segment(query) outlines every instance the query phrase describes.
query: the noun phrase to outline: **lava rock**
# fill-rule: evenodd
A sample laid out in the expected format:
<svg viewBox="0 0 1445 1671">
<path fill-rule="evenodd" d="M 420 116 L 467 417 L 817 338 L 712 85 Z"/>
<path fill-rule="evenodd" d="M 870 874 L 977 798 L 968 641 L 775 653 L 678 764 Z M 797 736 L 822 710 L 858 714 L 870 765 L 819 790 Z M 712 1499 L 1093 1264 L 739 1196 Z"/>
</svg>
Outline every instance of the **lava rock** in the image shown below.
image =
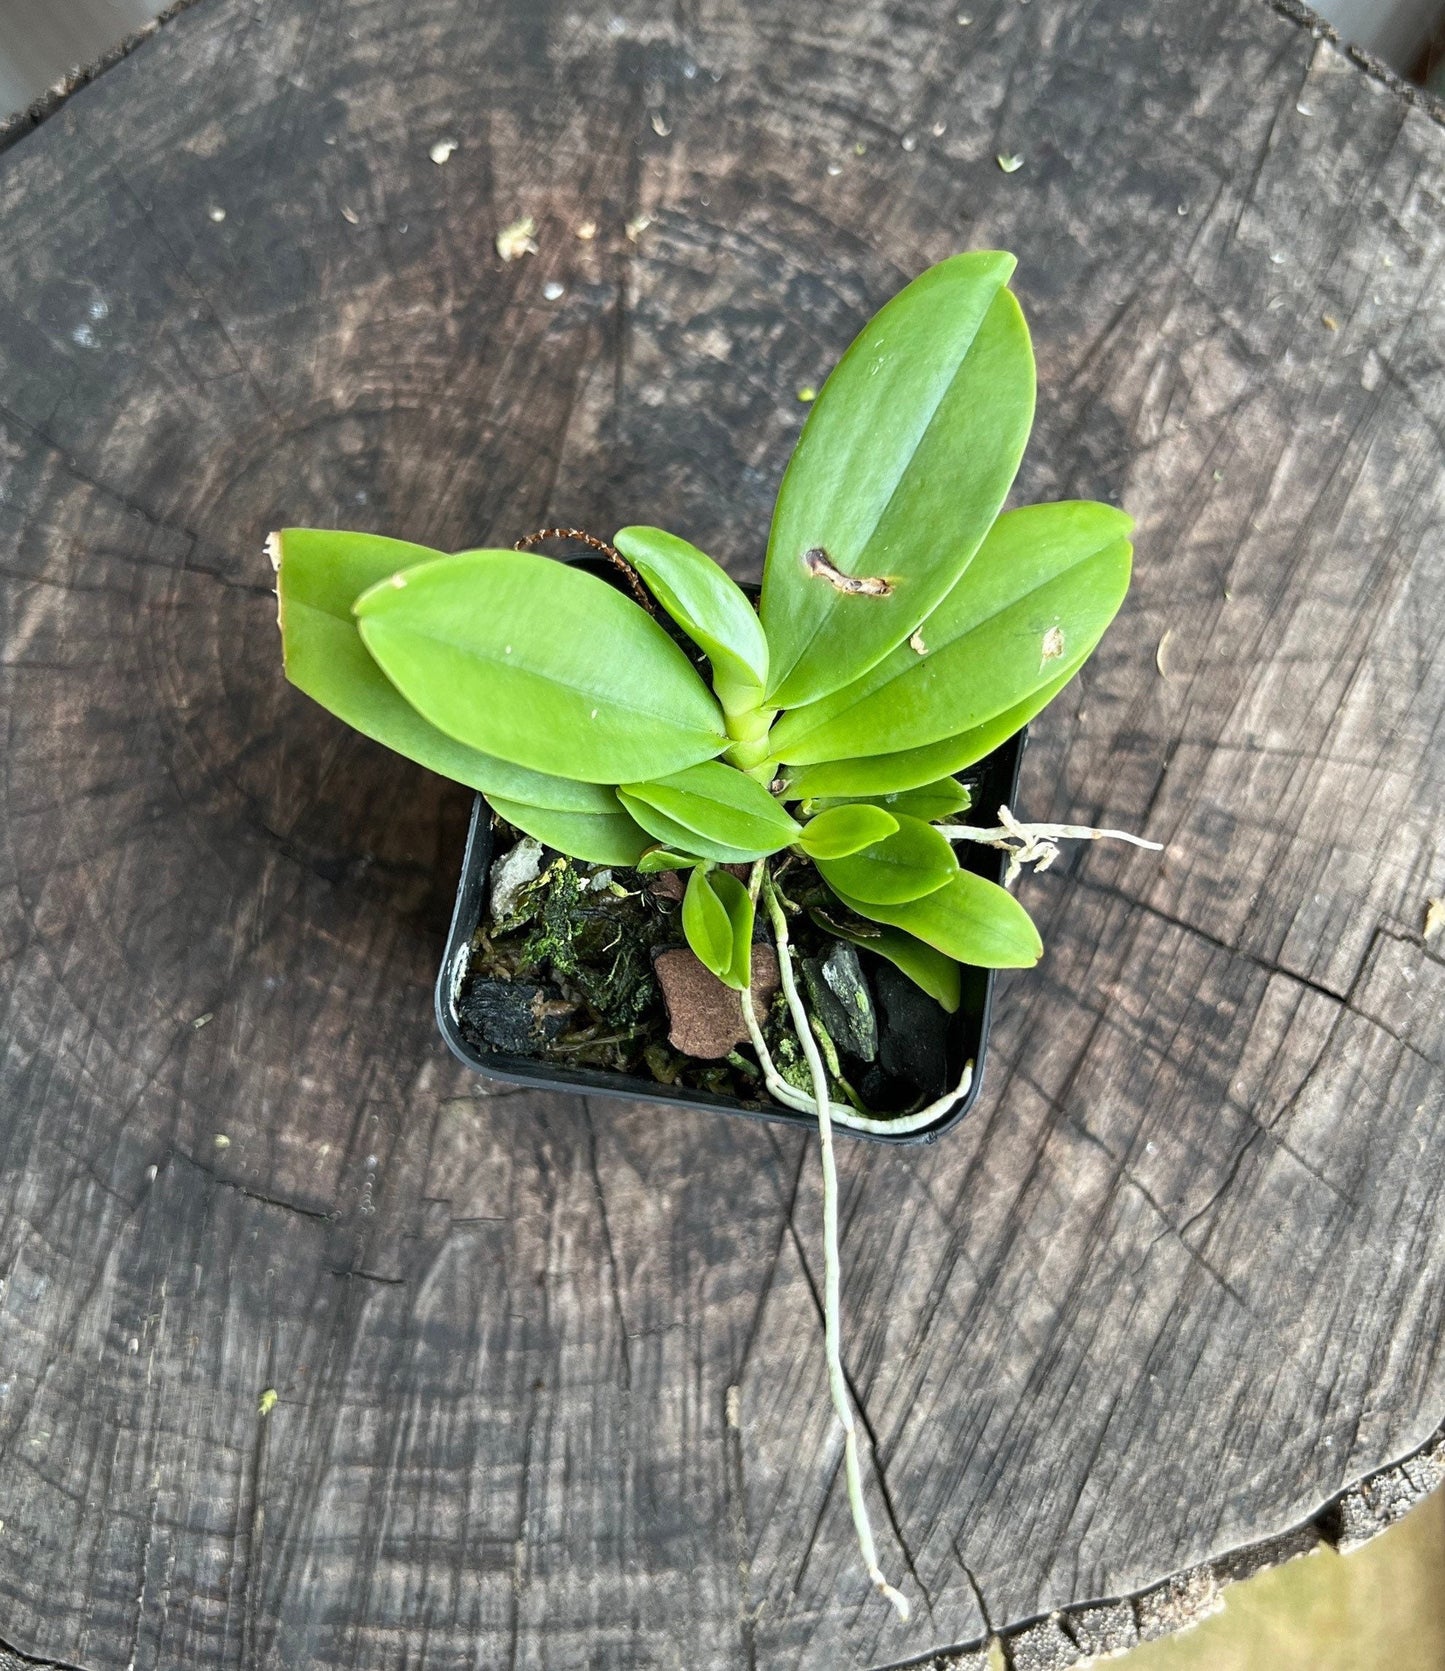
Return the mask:
<svg viewBox="0 0 1445 1671">
<path fill-rule="evenodd" d="M 803 963 L 804 978 L 817 1016 L 838 1049 L 864 1062 L 872 1062 L 878 1053 L 878 1033 L 876 1013 L 857 953 L 851 945 L 837 941 L 823 958 L 804 958 Z"/>
<path fill-rule="evenodd" d="M 483 978 L 470 981 L 458 1001 L 458 1014 L 464 1025 L 494 1049 L 505 1054 L 535 1056 L 543 1053 L 545 1045 L 563 1032 L 576 1013 L 575 1007 L 539 984 Z"/>
<path fill-rule="evenodd" d="M 686 873 L 675 870 L 666 870 L 655 874 L 650 880 L 649 887 L 651 894 L 658 899 L 679 903 L 684 899 L 686 884 Z"/>
<path fill-rule="evenodd" d="M 939 1096 L 945 1088 L 947 1072 L 946 1047 L 949 1017 L 940 1005 L 889 963 L 879 960 L 875 975 L 875 989 L 882 1014 L 879 1063 L 887 1074 L 910 1085 L 923 1099 Z"/>
<path fill-rule="evenodd" d="M 666 1003 L 670 1026 L 669 1043 L 689 1057 L 705 1060 L 723 1059 L 748 1036 L 741 1009 L 740 994 L 722 983 L 687 947 L 674 947 L 656 953 L 653 966 Z M 752 987 L 754 1012 L 761 1026 L 767 1014 L 769 1002 L 779 985 L 778 963 L 773 947 L 755 943 L 752 953 Z"/>
</svg>

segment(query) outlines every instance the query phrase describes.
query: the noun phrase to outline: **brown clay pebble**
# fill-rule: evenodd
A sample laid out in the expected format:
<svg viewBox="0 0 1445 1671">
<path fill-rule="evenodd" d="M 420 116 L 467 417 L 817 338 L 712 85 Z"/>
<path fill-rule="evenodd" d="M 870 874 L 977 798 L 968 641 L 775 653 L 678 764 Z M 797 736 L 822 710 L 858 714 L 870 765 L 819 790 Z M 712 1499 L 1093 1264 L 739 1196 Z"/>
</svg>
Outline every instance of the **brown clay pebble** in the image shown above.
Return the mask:
<svg viewBox="0 0 1445 1671">
<path fill-rule="evenodd" d="M 685 891 L 685 881 L 682 873 L 674 869 L 657 873 L 649 884 L 651 893 L 657 898 L 677 902 L 683 901 Z"/>
<path fill-rule="evenodd" d="M 706 969 L 687 947 L 673 947 L 656 955 L 653 967 L 662 988 L 671 1026 L 669 1040 L 676 1049 L 694 1058 L 708 1060 L 723 1058 L 747 1037 L 739 995 Z M 752 951 L 754 1012 L 761 1022 L 779 982 L 776 953 L 770 945 L 755 944 Z"/>
</svg>

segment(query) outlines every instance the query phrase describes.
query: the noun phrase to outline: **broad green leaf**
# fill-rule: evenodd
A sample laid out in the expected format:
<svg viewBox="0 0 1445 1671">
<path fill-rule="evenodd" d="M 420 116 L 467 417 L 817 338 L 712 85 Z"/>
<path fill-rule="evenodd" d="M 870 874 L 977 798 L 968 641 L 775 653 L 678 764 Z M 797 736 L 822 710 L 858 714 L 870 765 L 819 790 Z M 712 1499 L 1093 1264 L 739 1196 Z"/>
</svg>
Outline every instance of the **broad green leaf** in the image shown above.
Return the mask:
<svg viewBox="0 0 1445 1671">
<path fill-rule="evenodd" d="M 961 869 L 945 886 L 917 900 L 890 904 L 864 901 L 837 891 L 842 902 L 860 915 L 906 931 L 959 962 L 986 968 L 1032 967 L 1042 955 L 1042 942 L 1027 912 L 1005 888 Z"/>
<path fill-rule="evenodd" d="M 503 818 L 547 846 L 586 862 L 622 866 L 636 866 L 652 840 L 616 801 L 609 790 L 604 792 L 612 799 L 611 810 L 581 812 L 535 807 L 493 795 L 487 797 L 494 810 Z"/>
<path fill-rule="evenodd" d="M 371 657 L 360 636 L 351 608 L 360 594 L 397 571 L 441 555 L 427 548 L 375 535 L 312 529 L 285 529 L 272 537 L 271 550 L 277 569 L 278 611 L 286 676 L 296 686 L 354 729 L 413 761 L 476 790 L 520 797 L 535 805 L 579 811 L 601 811 L 598 787 L 528 769 L 472 748 L 437 729 L 412 708 Z"/>
<path fill-rule="evenodd" d="M 768 647 L 757 612 L 742 589 L 713 559 L 683 539 L 656 528 L 632 525 L 617 532 L 613 543 L 631 561 L 666 612 L 708 656 L 714 671 L 715 688 L 726 710 L 759 704 L 768 677 Z"/>
<path fill-rule="evenodd" d="M 1082 656 L 1063 673 L 1023 702 L 977 727 L 943 741 L 915 749 L 863 758 L 820 763 L 789 771 L 788 799 L 870 795 L 884 797 L 895 791 L 906 791 L 933 781 L 938 774 L 961 771 L 987 757 L 1034 718 L 1074 677 L 1087 658 Z"/>
<path fill-rule="evenodd" d="M 769 746 L 785 763 L 799 765 L 923 747 L 976 727 L 1023 702 L 1095 646 L 1128 590 L 1131 519 L 1113 507 L 1081 501 L 1025 507 L 1000 516 L 962 579 L 915 636 L 846 689 L 781 717 L 773 728 Z"/>
<path fill-rule="evenodd" d="M 405 698 L 435 726 L 459 740 L 537 770 L 596 783 L 614 783 L 666 774 L 718 754 L 727 742 L 718 705 L 677 644 L 641 607 L 595 576 L 531 553 L 476 550 L 409 568 L 365 592 L 354 605 L 362 637 L 372 655 Z"/>
<path fill-rule="evenodd" d="M 857 926 L 840 922 L 833 914 L 814 910 L 813 917 L 827 932 L 877 954 L 890 962 L 951 1014 L 957 1011 L 961 997 L 960 967 L 957 962 L 914 936 L 884 924 L 864 921 Z"/>
<path fill-rule="evenodd" d="M 940 821 L 968 809 L 972 801 L 971 791 L 954 777 L 944 776 L 930 783 L 899 792 L 890 792 L 867 797 L 848 798 L 830 804 L 841 806 L 870 805 L 891 813 L 902 813 L 930 823 Z"/>
<path fill-rule="evenodd" d="M 790 844 L 800 834 L 800 826 L 760 783 L 736 768 L 717 761 L 708 761 L 651 781 L 624 783 L 621 788 L 629 806 L 639 801 L 654 809 L 671 823 L 690 833 L 690 840 L 679 849 L 717 857 L 704 842 L 727 850 L 726 862 L 764 857 Z M 670 839 L 659 832 L 660 840 Z"/>
<path fill-rule="evenodd" d="M 849 856 L 884 839 L 898 829 L 897 820 L 889 813 L 873 805 L 861 803 L 825 809 L 805 824 L 797 845 L 813 859 L 836 859 Z"/>
<path fill-rule="evenodd" d="M 760 611 L 771 654 L 770 701 L 787 708 L 816 700 L 857 679 L 920 625 L 963 573 L 1002 505 L 1023 453 L 1034 410 L 1034 368 L 1027 327 L 1007 284 L 1016 260 L 1003 252 L 974 252 L 947 259 L 915 279 L 874 317 L 843 356 L 813 405 L 780 487 L 769 543 Z M 876 583 L 847 591 L 848 580 Z"/>
<path fill-rule="evenodd" d="M 642 856 L 635 867 L 641 874 L 650 875 L 668 871 L 691 869 L 704 862 L 700 857 L 679 853 L 662 846 L 652 846 Z"/>
<path fill-rule="evenodd" d="M 696 868 L 690 875 L 682 906 L 682 924 L 687 943 L 704 966 L 725 983 L 733 967 L 733 923 L 724 904 L 715 888 L 713 875 L 704 868 Z"/>
<path fill-rule="evenodd" d="M 905 815 L 896 817 L 897 830 L 866 849 L 842 858 L 815 860 L 818 870 L 828 885 L 844 899 L 862 898 L 881 903 L 900 903 L 917 899 L 944 886 L 958 870 L 957 859 L 947 839 L 929 825 Z"/>
<path fill-rule="evenodd" d="M 740 991 L 749 986 L 755 906 L 749 891 L 737 878 L 726 871 L 718 870 L 710 874 L 709 881 L 728 915 L 732 941 L 728 970 L 718 973 L 725 985 Z"/>
<path fill-rule="evenodd" d="M 640 826 L 659 843 L 680 856 L 709 860 L 717 864 L 751 863 L 758 855 L 751 850 L 731 847 L 725 843 L 713 841 L 690 830 L 663 814 L 650 803 L 634 797 L 627 790 L 618 789 L 618 800 Z"/>
</svg>

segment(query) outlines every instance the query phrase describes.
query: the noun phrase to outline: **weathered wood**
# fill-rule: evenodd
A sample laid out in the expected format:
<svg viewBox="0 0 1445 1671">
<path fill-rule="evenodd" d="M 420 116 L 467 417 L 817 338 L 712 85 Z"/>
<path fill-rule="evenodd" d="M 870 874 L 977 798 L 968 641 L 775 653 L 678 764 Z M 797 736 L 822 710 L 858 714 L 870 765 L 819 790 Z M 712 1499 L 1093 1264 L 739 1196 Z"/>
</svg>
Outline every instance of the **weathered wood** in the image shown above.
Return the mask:
<svg viewBox="0 0 1445 1671">
<path fill-rule="evenodd" d="M 1061 1608 L 1134 1593 L 1306 1521 L 1347 1484 L 1420 1448 L 1445 1414 L 1444 961 L 1418 934 L 1426 896 L 1445 892 L 1445 568 L 1441 557 L 1442 129 L 1294 22 L 1248 0 L 1123 4 L 911 1 L 593 6 L 200 0 L 0 160 L 0 525 L 5 763 L 0 798 L 0 1644 L 97 1671 L 152 1666 L 833 1665 L 896 1662 Z M 1018 495 L 1116 497 L 1141 517 L 1137 588 L 1092 669 L 1038 727 L 1021 802 L 1032 815 L 1136 827 L 1169 844 L 1164 860 L 1099 849 L 1024 887 L 1051 948 L 1039 973 L 1005 982 L 989 1083 L 976 1115 L 935 1151 L 843 1151 L 848 1360 L 870 1441 L 884 1561 L 919 1602 L 906 1629 L 870 1596 L 855 1564 L 818 1342 L 816 1153 L 792 1133 L 485 1089 L 451 1064 L 433 1035 L 427 995 L 465 825 L 466 797 L 348 734 L 280 681 L 262 535 L 281 521 L 356 525 L 454 547 L 545 525 L 659 520 L 754 574 L 779 473 L 813 384 L 871 308 L 928 260 L 989 242 L 1016 249 L 1040 362 L 1040 420 Z M 1085 1613 L 1071 1640 L 1113 1642 L 1168 1606 Z M 523 213 L 536 218 L 540 253 L 504 266 L 494 234 Z"/>
</svg>

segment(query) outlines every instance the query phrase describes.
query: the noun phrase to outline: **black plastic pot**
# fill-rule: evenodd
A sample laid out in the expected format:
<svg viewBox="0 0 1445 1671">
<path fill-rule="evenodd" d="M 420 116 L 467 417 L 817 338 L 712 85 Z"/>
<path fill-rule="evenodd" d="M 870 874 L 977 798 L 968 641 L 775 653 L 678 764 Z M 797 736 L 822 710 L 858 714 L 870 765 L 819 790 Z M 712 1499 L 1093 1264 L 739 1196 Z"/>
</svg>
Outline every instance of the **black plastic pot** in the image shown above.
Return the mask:
<svg viewBox="0 0 1445 1671">
<path fill-rule="evenodd" d="M 455 908 L 435 991 L 436 1020 L 447 1045 L 462 1062 L 490 1078 L 546 1090 L 614 1096 L 674 1107 L 706 1107 L 728 1114 L 812 1128 L 814 1117 L 768 1102 L 757 1104 L 686 1088 L 664 1087 L 652 1080 L 594 1069 L 571 1069 L 549 1062 L 476 1048 L 462 1033 L 456 1004 L 467 974 L 472 940 L 486 912 L 493 843 L 491 811 L 480 795 L 474 805 Z M 949 1084 L 957 1084 L 967 1060 L 976 1064 L 969 1089 L 928 1128 L 898 1136 L 836 1128 L 840 1132 L 887 1144 L 932 1143 L 966 1116 L 981 1089 L 993 990 L 993 972 L 964 967 L 960 1008 L 952 1017 L 937 1009 Z M 1013 803 L 1026 736 L 1020 733 L 961 777 L 973 787 L 973 820 L 992 822 L 1000 805 Z M 1000 850 L 975 845 L 960 854 L 961 864 L 992 881 L 1001 882 L 1008 859 Z"/>
</svg>

